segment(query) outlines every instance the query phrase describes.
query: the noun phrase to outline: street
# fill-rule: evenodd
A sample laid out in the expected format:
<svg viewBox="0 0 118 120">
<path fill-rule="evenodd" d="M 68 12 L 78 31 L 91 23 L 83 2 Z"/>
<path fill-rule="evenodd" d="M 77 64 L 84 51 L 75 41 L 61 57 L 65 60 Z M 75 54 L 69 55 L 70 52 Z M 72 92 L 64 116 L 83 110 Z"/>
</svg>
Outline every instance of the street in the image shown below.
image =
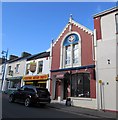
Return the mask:
<svg viewBox="0 0 118 120">
<path fill-rule="evenodd" d="M 5 94 L 3 94 L 2 97 L 2 118 L 89 118 L 86 116 L 78 115 L 73 113 L 69 113 L 55 109 L 56 108 L 51 108 L 47 106 L 43 107 L 38 106 L 26 107 L 25 108 L 24 104 L 18 103 L 9 103 L 8 98 L 9 97 Z"/>
<path fill-rule="evenodd" d="M 26 107 L 25 108 L 24 104 L 18 103 L 9 103 L 8 99 L 8 95 L 7 94 L 3 94 L 2 97 L 2 119 L 9 118 L 15 118 L 13 119 L 20 118 L 29 118 L 27 119 L 32 118 L 73 118 L 71 119 L 76 118 L 82 118 L 80 119 L 85 118 L 83 119 L 88 118 L 86 119 L 91 118 L 98 118 L 94 116 L 92 116 L 81 114 L 76 113 L 72 112 L 69 112 L 62 110 L 50 107 L 49 106 L 41 107 L 37 105 L 38 106 Z M 103 119 L 98 119 L 101 120 Z"/>
<path fill-rule="evenodd" d="M 9 103 L 8 98 L 8 96 L 4 94 L 1 96 L 3 97 L 2 100 L 2 116 L 3 114 L 2 118 L 85 118 L 85 116 L 69 113 L 62 111 L 52 108 L 48 107 L 49 106 L 41 107 L 39 106 L 25 107 L 24 104 L 18 103 Z M 88 118 L 87 115 L 86 118 Z"/>
</svg>

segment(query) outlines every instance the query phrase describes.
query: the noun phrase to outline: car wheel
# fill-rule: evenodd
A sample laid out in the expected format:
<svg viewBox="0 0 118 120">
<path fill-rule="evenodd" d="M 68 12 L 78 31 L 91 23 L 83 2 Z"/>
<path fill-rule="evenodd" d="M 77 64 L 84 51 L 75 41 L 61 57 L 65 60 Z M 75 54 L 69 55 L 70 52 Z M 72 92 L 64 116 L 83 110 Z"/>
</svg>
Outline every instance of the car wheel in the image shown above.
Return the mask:
<svg viewBox="0 0 118 120">
<path fill-rule="evenodd" d="M 15 99 L 14 99 L 13 95 L 10 95 L 9 98 L 9 102 L 14 102 Z"/>
<path fill-rule="evenodd" d="M 25 106 L 28 107 L 31 105 L 31 101 L 30 98 L 26 98 L 25 101 Z"/>
</svg>

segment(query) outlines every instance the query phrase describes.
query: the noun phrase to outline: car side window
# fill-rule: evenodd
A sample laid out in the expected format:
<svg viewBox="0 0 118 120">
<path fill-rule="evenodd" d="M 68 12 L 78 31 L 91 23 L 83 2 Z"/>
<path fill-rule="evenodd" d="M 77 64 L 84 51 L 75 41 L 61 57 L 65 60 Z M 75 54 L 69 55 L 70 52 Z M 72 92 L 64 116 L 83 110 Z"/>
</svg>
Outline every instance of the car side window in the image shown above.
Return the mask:
<svg viewBox="0 0 118 120">
<path fill-rule="evenodd" d="M 31 88 L 26 87 L 24 90 L 24 91 L 31 92 L 36 92 Z"/>
<path fill-rule="evenodd" d="M 34 89 L 30 88 L 29 89 L 30 92 L 35 92 Z"/>
</svg>

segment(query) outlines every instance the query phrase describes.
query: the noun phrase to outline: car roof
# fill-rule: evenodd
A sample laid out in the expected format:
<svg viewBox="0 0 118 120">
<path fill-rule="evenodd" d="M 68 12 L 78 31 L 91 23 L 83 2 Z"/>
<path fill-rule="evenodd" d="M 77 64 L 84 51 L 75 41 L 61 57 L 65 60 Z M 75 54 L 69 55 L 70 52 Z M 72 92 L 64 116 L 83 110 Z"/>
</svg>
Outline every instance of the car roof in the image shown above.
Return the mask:
<svg viewBox="0 0 118 120">
<path fill-rule="evenodd" d="M 30 85 L 25 85 L 22 87 L 34 88 L 34 89 L 37 88 L 42 89 L 46 89 L 48 88 L 43 88 L 38 86 Z"/>
</svg>

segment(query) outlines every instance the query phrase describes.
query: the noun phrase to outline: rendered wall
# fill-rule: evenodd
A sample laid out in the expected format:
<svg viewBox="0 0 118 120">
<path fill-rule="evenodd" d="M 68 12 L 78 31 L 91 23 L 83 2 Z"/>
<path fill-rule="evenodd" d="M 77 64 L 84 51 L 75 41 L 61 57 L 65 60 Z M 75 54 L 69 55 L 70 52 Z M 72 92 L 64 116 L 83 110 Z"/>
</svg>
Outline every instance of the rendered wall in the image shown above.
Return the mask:
<svg viewBox="0 0 118 120">
<path fill-rule="evenodd" d="M 116 30 L 115 17 L 115 13 L 111 13 L 101 17 L 101 31 L 102 39 L 97 41 L 96 54 L 97 52 L 97 63 L 98 67 L 97 69 L 98 77 L 98 81 L 101 80 L 102 80 L 102 84 L 100 83 L 98 83 L 99 89 L 98 88 L 99 95 L 98 99 L 99 101 L 99 105 L 100 109 L 111 110 L 115 111 L 116 109 L 116 76 L 116 64 L 117 66 L 116 59 L 117 59 L 116 52 L 116 45 L 117 47 L 116 38 Z M 102 86 L 101 88 L 100 90 L 100 86 Z M 100 91 L 101 89 L 102 91 L 102 92 Z"/>
</svg>

